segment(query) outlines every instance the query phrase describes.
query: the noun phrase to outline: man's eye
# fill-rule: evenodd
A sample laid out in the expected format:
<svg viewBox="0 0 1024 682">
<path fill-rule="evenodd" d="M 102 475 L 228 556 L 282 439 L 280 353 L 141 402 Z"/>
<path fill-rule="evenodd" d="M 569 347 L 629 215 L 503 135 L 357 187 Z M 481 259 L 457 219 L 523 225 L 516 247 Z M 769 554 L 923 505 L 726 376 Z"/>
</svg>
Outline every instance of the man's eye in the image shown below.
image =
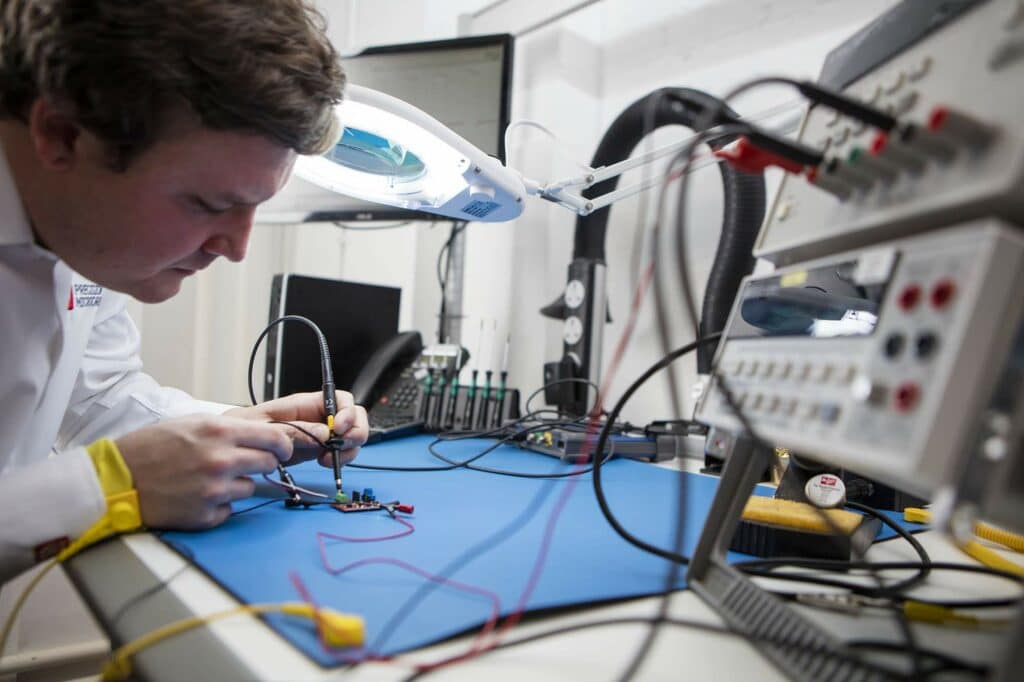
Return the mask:
<svg viewBox="0 0 1024 682">
<path fill-rule="evenodd" d="M 230 208 L 230 206 L 221 207 L 212 205 L 208 203 L 201 198 L 197 197 L 193 197 L 193 204 L 203 212 L 215 215 L 227 212 Z"/>
</svg>

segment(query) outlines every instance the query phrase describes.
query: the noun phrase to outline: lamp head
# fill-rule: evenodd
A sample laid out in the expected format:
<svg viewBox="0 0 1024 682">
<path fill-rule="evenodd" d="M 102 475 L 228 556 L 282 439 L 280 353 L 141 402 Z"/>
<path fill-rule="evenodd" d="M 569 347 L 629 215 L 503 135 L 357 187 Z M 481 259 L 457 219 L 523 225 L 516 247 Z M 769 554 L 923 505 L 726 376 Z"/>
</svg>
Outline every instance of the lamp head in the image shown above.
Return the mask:
<svg viewBox="0 0 1024 682">
<path fill-rule="evenodd" d="M 331 191 L 369 201 L 475 222 L 500 222 L 512 220 L 521 214 L 526 191 L 521 177 L 421 110 L 401 100 L 370 89 L 349 84 L 344 101 L 336 106 L 335 114 L 340 122 L 341 135 L 337 142 L 320 156 L 299 156 L 294 171 L 299 177 Z"/>
</svg>

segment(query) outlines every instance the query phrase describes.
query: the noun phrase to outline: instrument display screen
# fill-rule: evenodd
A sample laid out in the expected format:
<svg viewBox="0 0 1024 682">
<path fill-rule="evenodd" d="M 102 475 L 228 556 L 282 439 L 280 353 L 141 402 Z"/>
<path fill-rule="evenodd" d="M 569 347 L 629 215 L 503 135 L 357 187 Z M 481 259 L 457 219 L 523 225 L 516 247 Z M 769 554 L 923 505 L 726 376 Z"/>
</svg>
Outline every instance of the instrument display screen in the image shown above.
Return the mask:
<svg viewBox="0 0 1024 682">
<path fill-rule="evenodd" d="M 791 336 L 822 338 L 870 336 L 876 328 L 889 279 L 890 265 L 884 277 L 864 277 L 860 260 L 849 260 L 748 282 L 740 294 L 740 309 L 730 326 L 728 338 L 746 338 Z"/>
</svg>

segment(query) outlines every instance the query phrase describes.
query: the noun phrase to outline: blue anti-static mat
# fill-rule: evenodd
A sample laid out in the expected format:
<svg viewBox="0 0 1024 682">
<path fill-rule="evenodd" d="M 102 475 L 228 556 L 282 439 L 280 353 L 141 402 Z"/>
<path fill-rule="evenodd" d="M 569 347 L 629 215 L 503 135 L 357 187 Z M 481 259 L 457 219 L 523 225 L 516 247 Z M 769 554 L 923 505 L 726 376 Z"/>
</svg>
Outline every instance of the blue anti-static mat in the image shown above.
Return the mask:
<svg viewBox="0 0 1024 682">
<path fill-rule="evenodd" d="M 322 567 L 316 531 L 356 537 L 386 536 L 405 529 L 382 512 L 343 514 L 325 505 L 304 510 L 274 504 L 233 517 L 216 529 L 199 533 L 168 533 L 162 536 L 244 603 L 294 601 L 300 599 L 288 575 L 296 571 L 320 605 L 364 616 L 368 642 L 379 655 L 420 647 L 481 625 L 490 616 L 491 601 L 444 586 L 435 589 L 381 642 L 378 638 L 392 616 L 424 583 L 424 579 L 390 564 L 372 564 L 335 577 Z M 347 468 L 343 471 L 346 491 L 371 487 L 380 501 L 398 500 L 415 505 L 414 533 L 398 539 L 372 543 L 330 542 L 327 546 L 331 566 L 338 567 L 366 557 L 394 557 L 434 574 L 442 573 L 456 557 L 505 530 L 506 539 L 459 569 L 451 579 L 498 593 L 503 615 L 513 611 L 526 584 L 552 510 L 570 479 L 542 480 L 504 477 L 462 469 L 442 472 L 392 472 Z M 633 547 L 615 534 L 601 514 L 593 495 L 590 473 L 580 479 L 559 519 L 542 575 L 526 607 L 532 610 L 646 595 L 663 591 L 669 565 L 663 560 Z M 602 482 L 614 513 L 625 527 L 647 542 L 671 548 L 680 475 L 686 477 L 685 554 L 692 555 L 718 480 L 626 460 L 613 460 L 602 468 Z M 436 466 L 442 463 L 426 452 L 430 437 L 419 436 L 363 448 L 357 463 L 391 466 Z M 504 445 L 476 463 L 484 466 L 536 473 L 564 472 L 572 469 L 553 458 Z M 323 666 L 340 663 L 321 649 L 311 624 L 272 615 L 270 625 Z M 333 495 L 331 472 L 312 462 L 290 469 L 298 485 Z M 474 440 L 441 443 L 438 450 L 453 460 L 467 459 L 494 441 Z M 235 504 L 238 511 L 280 494 L 280 489 L 260 483 L 256 497 Z M 524 525 L 522 521 L 529 506 L 537 511 Z M 884 526 L 880 539 L 894 535 Z"/>
</svg>

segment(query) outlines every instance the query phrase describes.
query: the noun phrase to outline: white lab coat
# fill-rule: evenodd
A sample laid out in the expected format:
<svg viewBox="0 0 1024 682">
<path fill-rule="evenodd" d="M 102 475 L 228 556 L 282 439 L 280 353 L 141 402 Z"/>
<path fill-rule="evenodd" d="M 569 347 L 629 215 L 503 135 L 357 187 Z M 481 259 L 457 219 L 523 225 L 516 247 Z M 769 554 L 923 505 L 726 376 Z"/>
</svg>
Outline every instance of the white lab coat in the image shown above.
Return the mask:
<svg viewBox="0 0 1024 682">
<path fill-rule="evenodd" d="M 161 419 L 200 412 L 221 413 L 230 406 L 196 400 L 180 390 L 162 387 L 140 370 L 139 333 L 126 310 L 124 296 L 94 285 L 70 269 L 52 253 L 37 246 L 1 147 L 0 152 L 0 402 L 0 584 L 34 563 L 37 546 L 62 537 L 77 538 L 105 512 L 105 498 L 85 446 L 100 437 L 115 437 Z"/>
</svg>

